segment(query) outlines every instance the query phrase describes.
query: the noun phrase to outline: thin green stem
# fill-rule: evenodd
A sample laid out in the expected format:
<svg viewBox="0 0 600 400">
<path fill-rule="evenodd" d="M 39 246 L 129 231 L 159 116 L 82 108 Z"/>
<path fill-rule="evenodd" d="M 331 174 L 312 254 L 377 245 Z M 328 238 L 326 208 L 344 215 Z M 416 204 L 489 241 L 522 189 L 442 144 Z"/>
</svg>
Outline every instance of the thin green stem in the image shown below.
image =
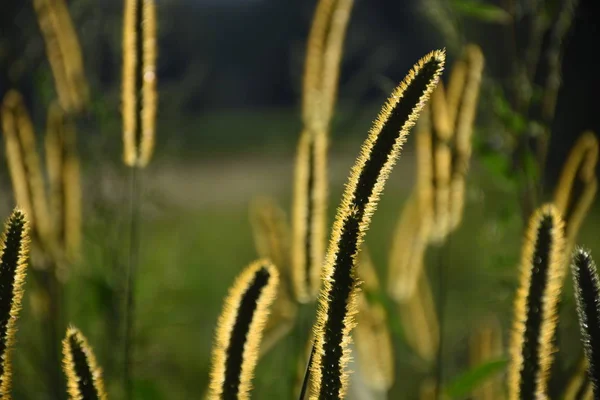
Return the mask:
<svg viewBox="0 0 600 400">
<path fill-rule="evenodd" d="M 140 238 L 140 215 L 141 177 L 137 167 L 132 167 L 130 173 L 130 223 L 129 230 L 130 236 L 129 245 L 128 264 L 126 270 L 126 283 L 125 290 L 126 304 L 124 312 L 125 314 L 125 325 L 124 346 L 123 377 L 124 399 L 132 399 L 132 380 L 134 373 L 132 358 L 134 342 L 135 302 L 135 280 L 139 258 Z"/>
</svg>

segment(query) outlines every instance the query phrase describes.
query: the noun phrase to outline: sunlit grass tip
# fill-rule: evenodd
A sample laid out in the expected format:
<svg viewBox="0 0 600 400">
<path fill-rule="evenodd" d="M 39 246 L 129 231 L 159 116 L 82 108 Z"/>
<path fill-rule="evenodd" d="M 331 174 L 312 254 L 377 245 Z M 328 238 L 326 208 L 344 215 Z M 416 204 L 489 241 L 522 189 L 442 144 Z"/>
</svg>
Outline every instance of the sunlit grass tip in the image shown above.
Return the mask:
<svg viewBox="0 0 600 400">
<path fill-rule="evenodd" d="M 593 390 L 596 398 L 600 396 L 600 283 L 596 266 L 589 251 L 579 248 L 574 251 L 571 268 L 573 276 L 574 288 L 581 334 L 585 353 L 588 363 L 588 375 L 593 386 Z"/>
<path fill-rule="evenodd" d="M 0 239 L 0 399 L 10 399 L 12 376 L 12 348 L 15 342 L 16 324 L 20 310 L 26 273 L 29 239 L 29 226 L 25 213 L 16 208 L 5 224 L 3 233 Z"/>
<path fill-rule="evenodd" d="M 393 92 L 380 113 L 366 139 L 349 177 L 333 228 L 329 247 L 322 274 L 322 286 L 319 296 L 317 318 L 314 326 L 315 344 L 314 358 L 311 367 L 311 399 L 335 399 L 344 398 L 348 384 L 348 373 L 346 369 L 350 356 L 350 335 L 355 323 L 355 315 L 357 311 L 357 294 L 359 285 L 356 273 L 357 259 L 360 247 L 367 230 L 388 176 L 397 158 L 408 133 L 437 83 L 445 61 L 445 52 L 437 50 L 430 53 L 424 57 L 412 68 L 407 76 Z"/>
<path fill-rule="evenodd" d="M 86 339 L 77 328 L 71 326 L 67 330 L 66 336 L 63 341 L 63 367 L 67 380 L 67 390 L 71 400 L 106 400 L 107 397 L 103 382 L 101 369 L 98 365 L 94 354 Z"/>
<path fill-rule="evenodd" d="M 238 276 L 230 289 L 217 324 L 212 356 L 212 364 L 210 378 L 209 399 L 249 399 L 254 371 L 258 359 L 263 330 L 267 321 L 270 308 L 276 296 L 279 282 L 279 275 L 276 269 L 269 260 L 262 259 L 252 263 Z"/>
<path fill-rule="evenodd" d="M 557 307 L 565 271 L 564 264 L 564 224 L 558 211 L 552 204 L 545 204 L 536 210 L 530 220 L 524 240 L 520 269 L 520 283 L 515 297 L 513 328 L 511 337 L 508 382 L 509 399 L 528 398 L 545 398 L 547 394 L 547 383 L 554 350 L 554 336 L 557 323 Z"/>
</svg>

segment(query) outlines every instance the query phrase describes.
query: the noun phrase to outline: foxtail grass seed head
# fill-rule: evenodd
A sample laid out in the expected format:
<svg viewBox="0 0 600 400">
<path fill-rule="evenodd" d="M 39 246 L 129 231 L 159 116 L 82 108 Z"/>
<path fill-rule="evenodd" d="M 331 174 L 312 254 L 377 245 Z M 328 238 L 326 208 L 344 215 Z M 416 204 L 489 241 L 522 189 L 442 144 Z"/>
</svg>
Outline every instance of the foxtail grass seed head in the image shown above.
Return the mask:
<svg viewBox="0 0 600 400">
<path fill-rule="evenodd" d="M 581 335 L 588 364 L 588 374 L 593 386 L 594 393 L 596 398 L 600 397 L 600 283 L 596 266 L 589 251 L 579 248 L 574 251 L 572 262 L 572 270 Z"/>
<path fill-rule="evenodd" d="M 403 208 L 393 236 L 388 265 L 388 281 L 387 291 L 391 298 L 400 303 L 410 301 L 416 290 L 423 268 L 425 255 L 430 238 L 430 233 L 433 223 L 431 204 L 426 209 L 423 203 L 418 201 L 415 193 L 412 193 Z"/>
<path fill-rule="evenodd" d="M 94 354 L 86 339 L 76 327 L 69 327 L 63 342 L 63 367 L 67 380 L 67 388 L 68 394 L 71 400 L 106 400 L 107 398 L 102 377 L 102 373 L 101 369 L 98 365 Z"/>
<path fill-rule="evenodd" d="M 408 75 L 394 91 L 380 113 L 363 146 L 350 175 L 335 221 L 322 275 L 322 286 L 319 296 L 317 318 L 314 326 L 315 344 L 314 358 L 311 367 L 312 383 L 310 399 L 344 399 L 348 383 L 348 372 L 346 368 L 350 355 L 349 342 L 355 320 L 358 285 L 356 266 L 360 247 L 386 181 L 409 131 L 413 127 L 420 112 L 438 82 L 445 60 L 445 51 L 433 51 L 421 59 L 411 70 Z"/>
<path fill-rule="evenodd" d="M 44 180 L 42 172 L 40 158 L 37 148 L 35 134 L 32 122 L 21 95 L 17 92 L 11 91 L 4 97 L 3 108 L 3 120 L 9 121 L 8 128 L 14 128 L 13 132 L 5 131 L 7 135 L 17 139 L 21 157 L 8 153 L 9 167 L 16 167 L 14 172 L 11 172 L 17 202 L 23 201 L 25 207 L 31 207 L 30 216 L 32 228 L 46 248 L 52 251 L 54 242 L 54 235 L 47 202 Z M 18 157 L 22 160 L 26 178 L 28 194 L 25 198 L 25 190 L 22 186 L 24 181 L 14 181 L 15 178 L 21 178 L 23 168 L 16 166 Z M 17 146 L 12 144 L 6 149 L 11 152 L 16 151 Z"/>
<path fill-rule="evenodd" d="M 447 111 L 448 121 L 454 134 L 454 132 L 456 125 L 456 118 L 459 111 L 461 100 L 463 97 L 466 79 L 467 79 L 467 61 L 463 59 L 458 59 L 453 65 L 451 69 L 447 87 L 446 95 Z"/>
<path fill-rule="evenodd" d="M 33 215 L 33 208 L 31 202 L 31 196 L 28 182 L 27 171 L 24 161 L 24 156 L 18 134 L 19 126 L 19 122 L 18 108 L 21 101 L 21 95 L 14 91 L 9 91 L 4 98 L 2 104 L 0 117 L 2 122 L 2 129 L 4 134 L 6 155 L 15 201 L 24 212 L 29 216 L 30 220 Z"/>
<path fill-rule="evenodd" d="M 85 74 L 79 40 L 67 7 L 64 0 L 34 0 L 33 2 L 39 25 L 45 41 L 47 56 L 51 67 L 60 104 L 63 109 L 69 113 L 81 111 L 87 104 L 89 100 L 89 89 Z"/>
<path fill-rule="evenodd" d="M 359 293 L 358 302 L 357 326 L 354 334 L 354 338 L 360 372 L 366 385 L 372 389 L 381 392 L 389 391 L 394 382 L 395 370 L 393 345 L 386 312 L 382 304 L 376 301 L 369 301 L 369 295 L 380 293 L 379 279 L 367 249 L 363 247 L 359 256 L 359 275 L 363 283 L 364 292 Z"/>
<path fill-rule="evenodd" d="M 339 71 L 346 31 L 354 0 L 319 0 L 314 16 L 308 40 L 305 61 L 302 95 L 302 114 L 305 128 L 312 131 L 327 131 L 333 113 L 339 80 Z"/>
<path fill-rule="evenodd" d="M 398 303 L 398 309 L 405 337 L 407 343 L 420 358 L 430 364 L 434 362 L 439 348 L 440 332 L 435 304 L 429 280 L 422 265 L 418 269 L 423 271 L 419 279 L 415 290 L 411 296 Z"/>
<path fill-rule="evenodd" d="M 156 13 L 154 0 L 125 0 L 123 40 L 123 65 L 122 106 L 124 153 L 124 161 L 127 166 L 143 168 L 149 163 L 153 152 L 155 139 L 157 98 L 156 81 Z"/>
<path fill-rule="evenodd" d="M 0 241 L 0 399 L 11 399 L 12 368 L 11 364 L 12 356 L 12 348 L 15 342 L 16 324 L 21 306 L 21 302 L 23 294 L 23 287 L 25 279 L 29 240 L 29 228 L 26 215 L 17 207 L 5 224 Z"/>
<path fill-rule="evenodd" d="M 553 344 L 557 320 L 557 305 L 560 295 L 565 270 L 564 265 L 564 224 L 557 209 L 552 204 L 545 204 L 536 210 L 531 219 L 524 239 L 520 269 L 520 285 L 515 297 L 513 327 L 510 346 L 509 387 L 509 399 L 540 398 L 547 398 L 547 382 L 554 349 Z"/>
<path fill-rule="evenodd" d="M 598 140 L 592 131 L 586 131 L 579 137 L 571 150 L 564 166 L 558 183 L 554 193 L 554 203 L 565 219 L 567 242 L 571 248 L 574 244 L 579 230 L 589 209 L 593 203 L 597 189 L 596 167 L 598 160 L 599 145 Z"/>
<path fill-rule="evenodd" d="M 213 400 L 222 399 L 238 399 L 243 400 L 250 399 L 251 383 L 258 356 L 263 332 L 268 316 L 271 305 L 275 298 L 279 282 L 279 275 L 276 268 L 267 260 L 258 260 L 248 266 L 238 277 L 230 289 L 217 324 L 212 360 L 209 398 Z"/>
<path fill-rule="evenodd" d="M 292 224 L 291 262 L 293 286 L 297 301 L 301 303 L 306 303 L 316 298 L 320 285 L 320 275 L 325 251 L 326 229 L 326 209 L 327 189 L 326 158 L 327 144 L 322 142 L 327 140 L 325 133 L 312 133 L 305 130 L 301 136 L 297 152 L 295 175 Z"/>
</svg>

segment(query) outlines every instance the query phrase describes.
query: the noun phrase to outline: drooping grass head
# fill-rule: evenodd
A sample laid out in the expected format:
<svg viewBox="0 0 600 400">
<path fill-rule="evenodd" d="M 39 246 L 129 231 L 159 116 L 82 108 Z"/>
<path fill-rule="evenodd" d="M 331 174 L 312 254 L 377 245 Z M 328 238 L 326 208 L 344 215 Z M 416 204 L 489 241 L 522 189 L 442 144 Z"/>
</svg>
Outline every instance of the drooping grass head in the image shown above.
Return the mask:
<svg viewBox="0 0 600 400">
<path fill-rule="evenodd" d="M 564 275 L 564 224 L 556 208 L 549 203 L 536 210 L 530 221 L 524 240 L 520 270 L 521 278 L 515 301 L 515 310 L 510 350 L 511 360 L 509 372 L 509 399 L 532 399 L 546 396 L 548 375 L 553 356 L 553 343 L 557 320 L 556 310 Z"/>
<path fill-rule="evenodd" d="M 15 209 L 5 225 L 0 242 L 0 399 L 10 399 L 11 381 L 12 377 L 11 370 L 11 353 L 15 338 L 17 318 L 20 310 L 23 293 L 23 285 L 25 280 L 29 238 L 28 234 L 29 226 L 25 215 L 20 209 Z"/>
<path fill-rule="evenodd" d="M 409 131 L 414 125 L 418 115 L 438 81 L 445 61 L 445 52 L 434 51 L 422 58 L 411 70 L 408 75 L 394 91 L 379 115 L 364 144 L 352 170 L 335 221 L 328 251 L 322 274 L 322 285 L 319 297 L 317 320 L 314 327 L 315 343 L 314 358 L 310 369 L 312 385 L 310 399 L 339 399 L 345 396 L 348 378 L 346 367 L 350 354 L 349 344 L 356 308 L 358 283 L 356 271 L 357 259 L 360 247 L 386 180 L 397 157 Z"/>
<path fill-rule="evenodd" d="M 581 334 L 588 366 L 588 374 L 593 387 L 595 398 L 600 397 L 600 282 L 595 264 L 589 251 L 579 248 L 574 251 L 572 262 L 572 270 L 579 321 Z"/>
<path fill-rule="evenodd" d="M 88 344 L 86 339 L 76 327 L 69 327 L 63 342 L 63 368 L 67 378 L 67 389 L 71 400 L 106 400 L 107 396 L 104 387 L 101 370 L 98 366 L 92 349 Z"/>
<path fill-rule="evenodd" d="M 259 353 L 259 349 L 264 327 L 268 316 L 270 307 L 275 298 L 279 281 L 279 275 L 276 268 L 267 260 L 262 259 L 250 264 L 238 277 L 230 289 L 218 321 L 213 350 L 210 384 L 210 399 L 249 399 L 252 379 Z"/>
</svg>

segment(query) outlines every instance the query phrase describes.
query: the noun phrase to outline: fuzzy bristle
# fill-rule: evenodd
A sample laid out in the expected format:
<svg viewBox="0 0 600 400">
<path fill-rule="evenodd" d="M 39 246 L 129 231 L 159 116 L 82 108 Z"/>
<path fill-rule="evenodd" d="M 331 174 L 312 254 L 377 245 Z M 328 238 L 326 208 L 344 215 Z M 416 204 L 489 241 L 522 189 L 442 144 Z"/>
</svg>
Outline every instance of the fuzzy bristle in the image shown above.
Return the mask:
<svg viewBox="0 0 600 400">
<path fill-rule="evenodd" d="M 420 112 L 437 83 L 445 61 L 445 51 L 433 51 L 420 60 L 411 70 L 406 78 L 394 91 L 380 113 L 363 146 L 349 177 L 333 228 L 329 247 L 323 269 L 321 290 L 319 296 L 317 318 L 314 326 L 315 344 L 314 358 L 311 367 L 312 385 L 310 399 L 339 399 L 345 396 L 348 383 L 348 372 L 346 368 L 350 355 L 350 334 L 355 324 L 358 286 L 356 267 L 360 247 L 367 230 L 388 176 L 410 129 L 413 127 Z"/>
<path fill-rule="evenodd" d="M 5 224 L 3 233 L 0 239 L 0 399 L 10 399 L 12 376 L 12 348 L 15 342 L 16 324 L 20 310 L 26 273 L 29 239 L 29 225 L 25 213 L 16 208 Z"/>
<path fill-rule="evenodd" d="M 552 204 L 546 204 L 536 210 L 530 221 L 524 240 L 520 269 L 520 284 L 515 298 L 513 328 L 510 348 L 509 387 L 509 399 L 530 398 L 545 398 L 547 394 L 547 382 L 554 349 L 554 337 L 557 321 L 557 304 L 560 296 L 564 274 L 564 224 L 557 209 Z"/>
<path fill-rule="evenodd" d="M 574 251 L 572 262 L 572 270 L 581 335 L 588 364 L 588 372 L 590 380 L 593 386 L 594 393 L 596 398 L 600 397 L 600 282 L 595 264 L 589 251 L 579 248 Z"/>
<path fill-rule="evenodd" d="M 106 400 L 107 397 L 102 377 L 102 370 L 98 365 L 94 354 L 86 339 L 76 327 L 69 327 L 63 342 L 63 367 L 67 380 L 67 390 L 71 400 Z"/>
<path fill-rule="evenodd" d="M 271 305 L 275 299 L 279 282 L 279 275 L 276 268 L 267 260 L 258 260 L 249 265 L 235 280 L 224 303 L 217 325 L 213 350 L 210 380 L 210 399 L 249 399 L 254 371 L 258 359 L 263 332 L 269 313 Z"/>
</svg>

